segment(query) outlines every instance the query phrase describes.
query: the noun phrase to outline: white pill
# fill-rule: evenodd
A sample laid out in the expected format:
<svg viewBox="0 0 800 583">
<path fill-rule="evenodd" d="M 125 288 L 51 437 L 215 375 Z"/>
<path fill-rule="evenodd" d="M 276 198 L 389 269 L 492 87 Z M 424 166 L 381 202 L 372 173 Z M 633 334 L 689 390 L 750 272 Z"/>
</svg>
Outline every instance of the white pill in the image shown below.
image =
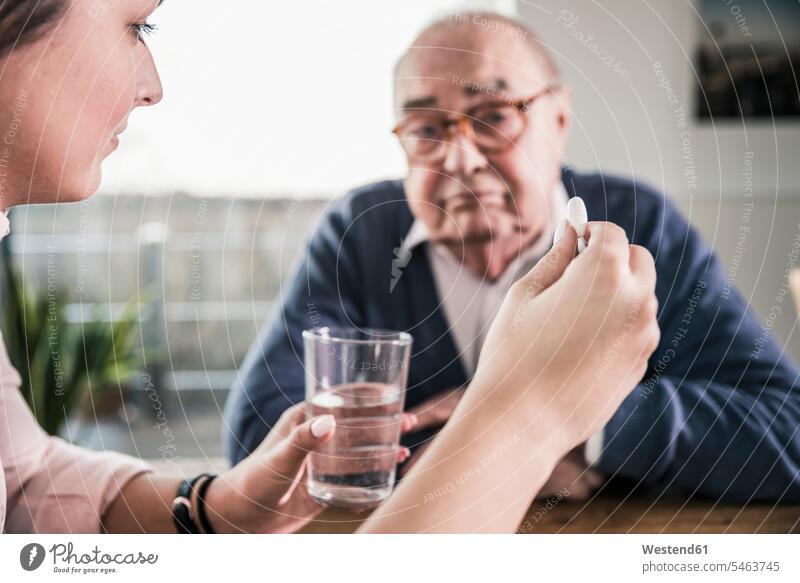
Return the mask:
<svg viewBox="0 0 800 583">
<path fill-rule="evenodd" d="M 583 201 L 580 197 L 573 197 L 568 201 L 567 208 L 567 217 L 568 221 L 576 231 L 578 237 L 583 239 L 586 222 L 588 221 L 588 217 L 586 207 Z"/>
</svg>

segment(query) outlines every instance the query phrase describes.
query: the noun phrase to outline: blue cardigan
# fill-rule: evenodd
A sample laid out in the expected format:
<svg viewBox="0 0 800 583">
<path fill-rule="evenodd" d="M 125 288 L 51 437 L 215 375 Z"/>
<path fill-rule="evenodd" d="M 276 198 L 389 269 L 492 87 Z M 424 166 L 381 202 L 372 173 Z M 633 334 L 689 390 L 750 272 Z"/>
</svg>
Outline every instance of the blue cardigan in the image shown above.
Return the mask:
<svg viewBox="0 0 800 583">
<path fill-rule="evenodd" d="M 661 343 L 650 360 L 648 373 L 607 424 L 598 469 L 609 476 L 621 475 L 663 489 L 678 489 L 723 500 L 800 500 L 800 385 L 798 370 L 756 318 L 722 270 L 718 259 L 663 194 L 637 182 L 601 174 L 580 174 L 565 168 L 561 177 L 570 197 L 581 194 L 591 219 L 611 221 L 623 227 L 631 241 L 648 248 L 656 259 Z M 353 325 L 409 331 L 414 337 L 407 395 L 407 407 L 468 381 L 439 301 L 426 252 L 416 249 L 390 294 L 394 251 L 413 224 L 401 181 L 387 181 L 358 188 L 333 204 L 321 219 L 291 284 L 284 292 L 279 309 L 248 354 L 226 406 L 225 450 L 234 464 L 252 452 L 286 408 L 304 399 L 302 330 L 321 325 Z"/>
</svg>

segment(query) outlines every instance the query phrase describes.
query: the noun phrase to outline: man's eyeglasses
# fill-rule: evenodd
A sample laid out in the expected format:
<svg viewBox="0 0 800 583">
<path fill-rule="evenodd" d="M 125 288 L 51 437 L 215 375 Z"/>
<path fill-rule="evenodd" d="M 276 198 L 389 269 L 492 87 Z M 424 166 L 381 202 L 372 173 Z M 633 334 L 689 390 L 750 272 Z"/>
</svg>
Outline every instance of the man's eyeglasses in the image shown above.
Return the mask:
<svg viewBox="0 0 800 583">
<path fill-rule="evenodd" d="M 452 135 L 460 130 L 484 153 L 495 154 L 503 152 L 517 141 L 527 126 L 528 120 L 528 111 L 535 100 L 558 89 L 558 86 L 549 86 L 529 98 L 511 101 L 494 101 L 481 104 L 462 114 L 450 115 L 434 108 L 426 108 L 412 109 L 406 117 L 392 130 L 397 135 L 403 148 L 411 158 L 424 161 L 441 161 L 446 157 L 448 144 Z"/>
</svg>

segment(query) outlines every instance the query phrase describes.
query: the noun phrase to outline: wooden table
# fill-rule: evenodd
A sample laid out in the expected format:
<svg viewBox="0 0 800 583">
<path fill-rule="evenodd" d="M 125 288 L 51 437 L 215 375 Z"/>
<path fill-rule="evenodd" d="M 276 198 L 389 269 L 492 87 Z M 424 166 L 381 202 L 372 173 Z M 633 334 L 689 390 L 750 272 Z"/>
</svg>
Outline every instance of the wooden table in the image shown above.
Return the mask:
<svg viewBox="0 0 800 583">
<path fill-rule="evenodd" d="M 590 500 L 583 502 L 572 502 L 551 498 L 549 506 L 547 500 L 535 501 L 519 528 L 520 533 L 779 533 L 800 533 L 800 505 L 778 504 L 715 504 L 709 500 L 659 497 L 646 491 L 632 489 L 629 483 L 617 481 L 608 483 Z M 344 511 L 329 510 L 319 516 L 301 531 L 305 533 L 353 533 L 369 513 L 355 514 Z M 175 471 L 179 469 L 189 475 L 207 471 L 222 472 L 228 465 L 225 459 L 182 459 L 176 462 L 150 461 L 162 471 Z"/>
<path fill-rule="evenodd" d="M 666 499 L 644 493 L 635 493 L 613 487 L 605 488 L 592 499 L 584 502 L 572 502 L 555 499 L 535 501 L 517 532 L 524 533 L 682 533 L 800 533 L 800 505 L 774 504 L 718 504 L 705 500 Z M 356 515 L 343 511 L 327 510 L 300 532 L 307 533 L 353 533 L 368 514 Z"/>
</svg>

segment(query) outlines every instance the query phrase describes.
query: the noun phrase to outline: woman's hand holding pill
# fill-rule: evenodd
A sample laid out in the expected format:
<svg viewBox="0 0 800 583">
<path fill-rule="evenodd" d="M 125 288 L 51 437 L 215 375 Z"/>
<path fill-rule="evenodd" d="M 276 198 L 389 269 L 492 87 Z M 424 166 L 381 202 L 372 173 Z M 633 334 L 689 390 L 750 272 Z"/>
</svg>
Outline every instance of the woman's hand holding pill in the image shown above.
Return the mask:
<svg viewBox="0 0 800 583">
<path fill-rule="evenodd" d="M 653 258 L 645 248 L 629 244 L 624 230 L 610 223 L 589 221 L 585 227 L 586 250 L 574 258 L 578 238 L 573 226 L 565 226 L 563 235 L 533 270 L 513 286 L 500 309 L 484 344 L 476 374 L 463 403 L 464 407 L 486 406 L 486 401 L 508 409 L 510 415 L 523 414 L 532 422 L 548 425 L 564 454 L 603 427 L 622 401 L 643 377 L 649 357 L 657 346 L 660 336 L 656 319 L 655 272 Z"/>
<path fill-rule="evenodd" d="M 654 292 L 655 274 L 652 256 L 642 247 L 629 245 L 623 230 L 613 224 L 593 222 L 584 227 L 587 248 L 575 258 L 578 240 L 574 227 L 566 226 L 560 239 L 531 272 L 511 287 L 487 335 L 475 375 L 446 425 L 385 504 L 378 508 L 360 530 L 367 532 L 415 532 L 423 519 L 429 526 L 425 532 L 510 532 L 518 526 L 531 502 L 563 456 L 602 427 L 644 374 L 647 359 L 659 340 Z M 443 487 L 443 476 L 470 476 L 443 496 L 436 495 Z"/>
</svg>

